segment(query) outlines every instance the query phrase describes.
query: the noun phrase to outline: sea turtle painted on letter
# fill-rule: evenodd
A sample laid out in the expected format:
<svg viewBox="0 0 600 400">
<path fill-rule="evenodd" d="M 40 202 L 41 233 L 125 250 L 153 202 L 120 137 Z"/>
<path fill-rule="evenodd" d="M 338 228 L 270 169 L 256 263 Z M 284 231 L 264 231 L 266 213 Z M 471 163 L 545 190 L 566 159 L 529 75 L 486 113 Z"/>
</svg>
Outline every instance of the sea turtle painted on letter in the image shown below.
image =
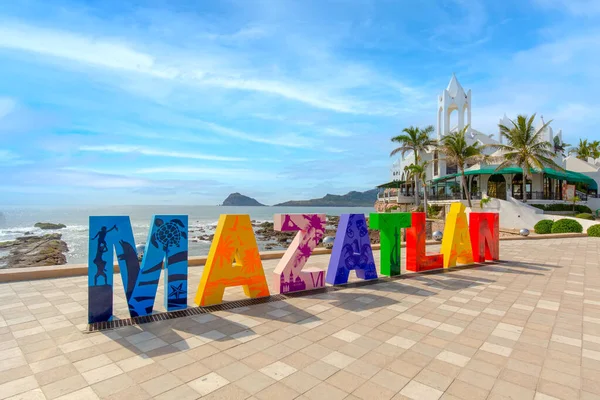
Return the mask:
<svg viewBox="0 0 600 400">
<path fill-rule="evenodd" d="M 160 218 L 156 218 L 154 223 L 158 228 L 152 236 L 151 241 L 152 245 L 158 248 L 158 243 L 163 244 L 163 249 L 166 253 L 170 247 L 174 245 L 179 248 L 180 239 L 187 239 L 187 235 L 184 231 L 180 231 L 180 227 L 184 228 L 185 226 L 182 221 L 178 219 L 174 219 L 166 223 Z"/>
</svg>

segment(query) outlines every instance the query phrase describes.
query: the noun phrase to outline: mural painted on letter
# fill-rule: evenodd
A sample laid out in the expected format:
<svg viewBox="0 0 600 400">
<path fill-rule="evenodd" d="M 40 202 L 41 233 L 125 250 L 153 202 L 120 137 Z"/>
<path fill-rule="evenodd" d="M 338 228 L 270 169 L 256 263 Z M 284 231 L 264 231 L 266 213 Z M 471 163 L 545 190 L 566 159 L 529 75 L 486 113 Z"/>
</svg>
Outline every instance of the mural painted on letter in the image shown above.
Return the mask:
<svg viewBox="0 0 600 400">
<path fill-rule="evenodd" d="M 323 238 L 326 224 L 326 214 L 275 214 L 274 219 L 274 231 L 299 231 L 279 262 L 273 273 L 274 279 L 274 287 L 279 287 L 279 293 L 286 293 L 313 289 L 325 286 L 324 277 L 325 272 L 317 268 L 303 268 L 313 250 Z"/>
<path fill-rule="evenodd" d="M 153 217 L 153 223 L 150 230 L 141 267 L 138 258 L 134 238 L 129 218 L 125 216 L 90 217 L 89 233 L 88 282 L 89 287 L 88 318 L 89 323 L 111 320 L 113 313 L 113 295 L 114 253 L 115 249 L 130 315 L 134 317 L 147 315 L 152 313 L 163 263 L 167 259 L 165 282 L 165 308 L 170 311 L 187 308 L 187 281 L 188 267 L 187 216 L 172 216 L 162 215 Z"/>
<path fill-rule="evenodd" d="M 377 279 L 377 273 L 372 251 L 366 220 L 364 214 L 341 214 L 339 223 L 326 276 L 326 282 L 330 284 L 335 285 L 347 283 L 350 271 L 354 270 L 358 278 L 366 280 Z"/>
<path fill-rule="evenodd" d="M 249 215 L 222 214 L 219 220 L 195 299 L 195 303 L 200 306 L 220 304 L 226 287 L 243 286 L 245 294 L 251 298 L 269 296 L 269 290 L 267 285 L 261 260 Z"/>
</svg>

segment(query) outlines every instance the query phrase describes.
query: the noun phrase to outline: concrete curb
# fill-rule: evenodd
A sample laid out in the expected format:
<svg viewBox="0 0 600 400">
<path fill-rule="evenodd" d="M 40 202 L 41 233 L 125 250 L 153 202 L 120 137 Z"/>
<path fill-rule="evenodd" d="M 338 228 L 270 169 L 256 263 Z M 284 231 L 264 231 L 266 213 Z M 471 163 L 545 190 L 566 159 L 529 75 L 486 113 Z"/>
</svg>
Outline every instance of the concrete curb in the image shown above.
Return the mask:
<svg viewBox="0 0 600 400">
<path fill-rule="evenodd" d="M 8 268 L 0 270 L 0 283 L 34 280 L 84 276 L 88 274 L 87 264 L 65 264 L 67 265 L 36 267 L 16 268 Z M 520 236 L 499 238 L 501 241 L 520 240 L 534 240 L 547 239 L 587 237 L 587 234 L 554 234 L 540 235 L 524 237 Z M 261 260 L 268 260 L 279 259 L 283 257 L 285 251 L 264 251 L 260 253 Z M 188 264 L 191 268 L 205 265 L 207 256 L 189 257 Z M 331 249 L 317 248 L 311 253 L 314 255 L 322 255 L 331 254 Z M 425 243 L 431 245 L 440 244 L 440 242 L 430 240 Z M 379 250 L 381 245 L 373 243 L 372 250 Z M 114 266 L 114 273 L 119 273 L 119 267 L 117 263 Z M 405 248 L 405 242 L 400 247 Z"/>
</svg>

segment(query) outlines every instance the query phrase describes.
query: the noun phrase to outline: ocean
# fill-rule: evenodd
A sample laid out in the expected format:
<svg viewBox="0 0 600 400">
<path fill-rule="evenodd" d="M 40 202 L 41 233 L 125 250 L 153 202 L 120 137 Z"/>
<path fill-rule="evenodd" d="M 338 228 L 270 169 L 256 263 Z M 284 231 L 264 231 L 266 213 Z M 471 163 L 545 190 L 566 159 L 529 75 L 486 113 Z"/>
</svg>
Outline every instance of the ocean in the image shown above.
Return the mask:
<svg viewBox="0 0 600 400">
<path fill-rule="evenodd" d="M 250 218 L 258 222 L 273 221 L 273 214 L 290 213 L 324 213 L 330 215 L 340 215 L 344 213 L 361 213 L 368 214 L 375 211 L 373 207 L 234 207 L 212 206 L 114 206 L 112 207 L 66 207 L 62 208 L 42 207 L 30 208 L 8 207 L 0 207 L 0 242 L 4 241 L 13 240 L 24 235 L 28 232 L 37 235 L 56 232 L 62 234 L 62 239 L 67 243 L 69 250 L 67 257 L 67 263 L 87 263 L 88 241 L 88 222 L 90 216 L 125 215 L 130 217 L 137 245 L 146 242 L 152 216 L 156 214 L 179 214 L 188 215 L 189 231 L 189 239 L 204 234 L 213 234 L 220 214 L 249 214 Z M 207 255 L 210 248 L 210 241 L 195 241 L 189 240 L 189 256 L 196 256 Z M 33 227 L 36 222 L 49 222 L 66 224 L 66 228 L 54 231 L 48 230 L 44 231 Z M 266 242 L 258 242 L 259 248 L 263 250 Z M 0 251 L 0 257 L 7 254 Z M 205 231 L 199 233 L 200 228 Z"/>
</svg>

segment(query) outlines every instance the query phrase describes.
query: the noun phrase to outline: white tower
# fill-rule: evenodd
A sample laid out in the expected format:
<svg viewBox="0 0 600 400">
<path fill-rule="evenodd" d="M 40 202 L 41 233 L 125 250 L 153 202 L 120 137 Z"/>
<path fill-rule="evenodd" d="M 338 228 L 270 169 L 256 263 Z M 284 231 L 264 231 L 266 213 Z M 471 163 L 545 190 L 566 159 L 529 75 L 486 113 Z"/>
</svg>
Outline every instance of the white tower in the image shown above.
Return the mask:
<svg viewBox="0 0 600 400">
<path fill-rule="evenodd" d="M 451 130 L 458 129 L 463 129 L 465 125 L 465 110 L 467 113 L 466 124 L 468 124 L 470 132 L 471 118 L 471 89 L 466 93 L 458 81 L 454 73 L 448 86 L 438 98 L 437 133 L 437 139 L 440 140 L 442 136 L 448 134 Z M 458 114 L 458 122 L 457 126 L 450 127 L 450 114 L 456 110 Z"/>
</svg>

